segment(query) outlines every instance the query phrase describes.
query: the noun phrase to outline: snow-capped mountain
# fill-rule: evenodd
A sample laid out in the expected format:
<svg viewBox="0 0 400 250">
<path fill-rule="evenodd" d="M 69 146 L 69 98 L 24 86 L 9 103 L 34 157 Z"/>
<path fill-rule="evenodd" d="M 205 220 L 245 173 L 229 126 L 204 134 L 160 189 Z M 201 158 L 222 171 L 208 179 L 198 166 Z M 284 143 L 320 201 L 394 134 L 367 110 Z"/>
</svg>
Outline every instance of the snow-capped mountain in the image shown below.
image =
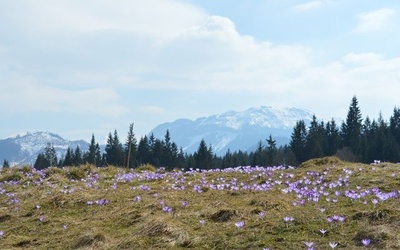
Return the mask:
<svg viewBox="0 0 400 250">
<path fill-rule="evenodd" d="M 90 144 L 82 140 L 75 141 L 71 141 L 67 140 L 56 134 L 48 132 L 36 132 L 30 133 L 22 134 L 7 138 L 0 141 L 0 159 L 2 164 L 3 159 L 7 160 L 11 165 L 22 165 L 24 164 L 33 165 L 36 159 L 38 154 L 41 153 L 48 143 L 51 143 L 56 151 L 58 157 L 65 155 L 68 147 L 75 149 L 78 145 L 82 151 L 86 151 Z"/>
<path fill-rule="evenodd" d="M 164 123 L 159 125 L 150 132 L 157 138 L 163 139 L 167 130 L 169 130 L 172 142 L 173 141 L 186 152 L 191 153 L 195 152 L 198 148 L 201 139 L 204 139 L 206 143 L 211 145 L 214 153 L 218 155 L 223 155 L 229 148 L 232 152 L 237 150 L 248 151 L 254 151 L 260 139 L 265 146 L 267 138 L 271 135 L 276 142 L 278 146 L 289 143 L 291 134 L 297 121 L 303 120 L 308 124 L 312 119 L 313 113 L 305 109 L 293 108 L 281 108 L 263 106 L 256 108 L 251 108 L 242 112 L 230 111 L 221 114 L 217 114 L 206 117 L 199 118 L 195 120 L 181 119 L 171 122 Z"/>
</svg>

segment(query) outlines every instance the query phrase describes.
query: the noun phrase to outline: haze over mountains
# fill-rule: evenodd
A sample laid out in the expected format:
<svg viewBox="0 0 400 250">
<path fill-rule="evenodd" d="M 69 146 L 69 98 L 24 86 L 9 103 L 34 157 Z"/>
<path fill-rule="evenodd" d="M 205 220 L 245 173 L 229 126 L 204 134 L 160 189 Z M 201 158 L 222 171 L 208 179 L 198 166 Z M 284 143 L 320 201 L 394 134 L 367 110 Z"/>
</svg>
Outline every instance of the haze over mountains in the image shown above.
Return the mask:
<svg viewBox="0 0 400 250">
<path fill-rule="evenodd" d="M 203 138 L 207 144 L 212 146 L 213 152 L 219 155 L 223 155 L 228 149 L 232 152 L 237 150 L 248 151 L 254 151 L 260 139 L 265 146 L 267 138 L 271 135 L 276 142 L 278 146 L 289 143 L 291 134 L 295 125 L 298 120 L 303 120 L 308 124 L 312 119 L 313 113 L 304 109 L 296 108 L 281 108 L 262 106 L 255 108 L 251 108 L 241 112 L 231 111 L 199 118 L 195 120 L 183 119 L 179 119 L 172 122 L 166 122 L 155 127 L 148 135 L 152 134 L 157 138 L 163 139 L 167 130 L 170 132 L 171 140 L 186 152 L 191 153 L 195 152 L 198 148 L 200 142 Z M 88 149 L 89 143 L 82 140 L 74 141 L 69 141 L 56 134 L 48 132 L 35 132 L 16 136 L 0 140 L 0 160 L 6 159 L 12 165 L 28 164 L 33 165 L 38 154 L 43 151 L 47 143 L 52 143 L 57 153 L 58 157 L 65 155 L 66 151 L 68 147 L 75 149 L 78 145 L 83 152 Z M 118 131 L 121 136 L 123 131 Z M 120 138 L 122 142 L 126 138 Z"/>
</svg>

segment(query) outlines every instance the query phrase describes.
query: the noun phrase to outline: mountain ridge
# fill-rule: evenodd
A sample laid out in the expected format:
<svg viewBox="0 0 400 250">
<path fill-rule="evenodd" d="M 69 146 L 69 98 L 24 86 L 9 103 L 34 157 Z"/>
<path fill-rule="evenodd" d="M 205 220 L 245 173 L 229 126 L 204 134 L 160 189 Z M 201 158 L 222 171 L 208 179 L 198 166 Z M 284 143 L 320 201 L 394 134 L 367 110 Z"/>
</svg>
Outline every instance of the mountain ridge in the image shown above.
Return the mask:
<svg viewBox="0 0 400 250">
<path fill-rule="evenodd" d="M 312 119 L 313 113 L 305 109 L 290 107 L 292 108 L 282 107 L 261 106 L 259 107 L 253 107 L 240 112 L 231 110 L 223 113 L 198 118 L 194 120 L 186 119 L 178 119 L 172 122 L 167 122 L 159 125 L 152 130 L 148 135 L 152 134 L 157 138 L 162 139 L 168 129 L 170 133 L 171 139 L 187 153 L 192 153 L 196 151 L 201 139 L 212 146 L 213 152 L 218 155 L 222 155 L 229 149 L 232 151 L 238 150 L 247 151 L 252 151 L 260 140 L 267 139 L 270 134 L 279 146 L 289 143 L 292 131 L 297 121 L 303 120 L 308 124 Z"/>
<path fill-rule="evenodd" d="M 83 140 L 77 140 L 71 141 L 65 139 L 59 135 L 51 132 L 35 131 L 37 132 L 28 132 L 11 136 L 10 136 L 5 139 L 0 140 L 0 160 L 3 159 L 7 160 L 11 165 L 19 165 L 24 164 L 33 165 L 36 159 L 38 154 L 41 153 L 48 143 L 52 144 L 57 154 L 58 159 L 59 158 L 66 154 L 68 147 L 75 149 L 78 145 L 81 150 L 87 150 L 89 146 L 89 143 Z"/>
</svg>

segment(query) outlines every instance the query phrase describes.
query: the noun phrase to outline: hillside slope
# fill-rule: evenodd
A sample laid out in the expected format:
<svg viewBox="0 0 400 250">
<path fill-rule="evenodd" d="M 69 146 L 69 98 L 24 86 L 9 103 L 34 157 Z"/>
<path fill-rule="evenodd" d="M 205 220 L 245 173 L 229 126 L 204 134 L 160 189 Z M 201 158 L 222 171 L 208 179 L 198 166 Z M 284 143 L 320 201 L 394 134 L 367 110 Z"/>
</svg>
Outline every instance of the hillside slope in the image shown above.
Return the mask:
<svg viewBox="0 0 400 250">
<path fill-rule="evenodd" d="M 314 249 L 331 249 L 330 245 L 340 249 L 399 249 L 400 210 L 399 205 L 400 173 L 398 164 L 383 163 L 376 166 L 342 162 L 335 158 L 326 158 L 308 162 L 301 168 L 294 169 L 277 167 L 240 167 L 222 170 L 155 172 L 139 169 L 135 171 L 110 167 L 98 169 L 90 166 L 60 169 L 52 168 L 42 171 L 26 168 L 3 169 L 0 174 L 0 249 L 22 248 L 27 249 L 245 249 L 308 249 L 307 244 Z"/>
</svg>

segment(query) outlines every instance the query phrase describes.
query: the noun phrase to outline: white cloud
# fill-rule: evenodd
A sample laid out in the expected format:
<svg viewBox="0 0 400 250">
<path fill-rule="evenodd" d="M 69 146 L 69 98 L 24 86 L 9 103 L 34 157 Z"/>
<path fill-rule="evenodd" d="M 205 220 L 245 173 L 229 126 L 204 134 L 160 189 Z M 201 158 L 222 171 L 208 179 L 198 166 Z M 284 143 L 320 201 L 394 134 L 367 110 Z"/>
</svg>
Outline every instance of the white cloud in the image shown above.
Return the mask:
<svg viewBox="0 0 400 250">
<path fill-rule="evenodd" d="M 329 63 L 315 65 L 314 56 L 318 56 L 312 48 L 296 44 L 277 44 L 267 41 L 260 41 L 251 36 L 240 34 L 232 20 L 221 16 L 210 16 L 197 8 L 179 1 L 155 0 L 120 1 L 116 4 L 110 1 L 56 1 L 45 0 L 38 3 L 32 0 L 0 1 L 0 23 L 12 23 L 13 25 L 0 25 L 2 36 L 0 43 L 0 110 L 3 114 L 39 111 L 52 113 L 91 114 L 103 117 L 114 115 L 118 117 L 110 127 L 114 128 L 118 122 L 125 128 L 132 118 L 147 133 L 150 128 L 146 127 L 180 117 L 196 116 L 200 113 L 205 115 L 230 109 L 245 109 L 254 105 L 270 105 L 301 106 L 322 114 L 324 109 L 336 107 L 345 113 L 352 95 L 374 99 L 379 92 L 382 97 L 380 104 L 397 100 L 395 89 L 399 86 L 400 58 L 387 59 L 376 53 L 350 53 Z M 365 32 L 385 23 L 394 12 L 388 8 L 376 13 L 366 13 L 360 17 L 360 29 Z M 321 7 L 327 1 L 313 1 L 295 7 L 301 12 Z"/>
<path fill-rule="evenodd" d="M 8 72 L 4 70 L 0 72 L 0 104 L 3 113 L 10 114 L 24 112 L 48 112 L 81 114 L 105 116 L 121 116 L 127 112 L 127 108 L 120 104 L 120 98 L 112 88 L 96 88 L 80 90 L 69 90 L 60 88 L 53 86 L 41 84 L 38 79 L 32 76 L 22 76 L 13 72 Z"/>
<path fill-rule="evenodd" d="M 108 30 L 112 29 L 121 30 L 126 30 L 154 36 L 168 36 L 188 27 L 196 23 L 205 18 L 205 13 L 200 9 L 180 1 L 174 0 L 165 1 L 163 0 L 137 0 L 133 1 L 125 0 L 120 0 L 117 2 L 106 0 L 90 0 L 86 1 L 74 0 L 68 1 L 62 0 L 58 1 L 44 0 L 39 2 L 32 0 L 23 1 L 19 0 L 15 0 L 11 2 L 3 1 L 0 4 L 0 13 L 13 22 L 13 29 L 21 28 L 29 31 L 31 34 L 35 32 L 41 33 L 56 32 L 54 33 L 76 32 L 92 32 L 100 30 Z"/>
<path fill-rule="evenodd" d="M 313 1 L 301 4 L 296 5 L 294 8 L 295 11 L 303 12 L 312 10 L 320 8 L 322 5 L 323 4 L 322 1 L 318 0 L 314 1 Z"/>
<path fill-rule="evenodd" d="M 358 16 L 358 24 L 355 30 L 358 33 L 366 33 L 384 30 L 389 25 L 392 18 L 395 14 L 396 13 L 394 9 L 388 8 L 383 8 L 378 10 L 377 10 L 360 14 Z"/>
</svg>

